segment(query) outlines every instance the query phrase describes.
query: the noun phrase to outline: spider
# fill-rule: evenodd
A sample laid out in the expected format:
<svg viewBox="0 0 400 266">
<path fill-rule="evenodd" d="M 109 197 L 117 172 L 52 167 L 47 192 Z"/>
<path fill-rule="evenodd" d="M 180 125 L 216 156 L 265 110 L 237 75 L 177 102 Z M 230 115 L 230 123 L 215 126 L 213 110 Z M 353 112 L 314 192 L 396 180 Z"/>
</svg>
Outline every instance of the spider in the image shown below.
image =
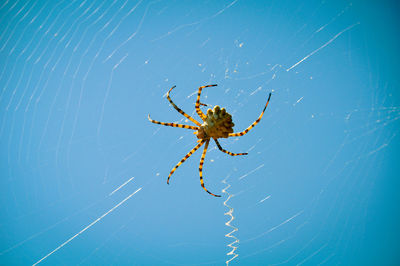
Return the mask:
<svg viewBox="0 0 400 266">
<path fill-rule="evenodd" d="M 203 152 L 200 161 L 199 170 L 201 187 L 207 192 L 213 196 L 220 197 L 220 195 L 213 194 L 208 190 L 205 187 L 202 174 L 203 165 L 210 139 L 213 139 L 219 150 L 232 156 L 247 155 L 247 153 L 233 153 L 223 149 L 217 139 L 220 138 L 224 138 L 242 136 L 249 132 L 253 127 L 259 123 L 270 101 L 271 93 L 269 93 L 269 96 L 265 106 L 258 119 L 242 132 L 233 133 L 233 128 L 234 124 L 232 121 L 232 116 L 227 112 L 225 108 L 221 108 L 217 105 L 212 109 L 208 109 L 205 115 L 200 108 L 200 105 L 207 106 L 206 104 L 200 103 L 200 96 L 203 88 L 218 86 L 214 85 L 208 85 L 199 87 L 195 107 L 197 113 L 203 122 L 202 124 L 181 110 L 170 98 L 169 93 L 177 86 L 173 86 L 166 94 L 168 100 L 177 111 L 198 126 L 193 126 L 174 123 L 167 123 L 161 122 L 151 119 L 149 114 L 148 118 L 150 122 L 161 125 L 195 130 L 194 134 L 197 136 L 198 140 L 197 139 L 198 144 L 181 159 L 171 171 L 167 179 L 167 183 L 168 185 L 171 176 L 181 164 L 185 162 L 190 156 L 204 144 L 205 144 Z"/>
</svg>

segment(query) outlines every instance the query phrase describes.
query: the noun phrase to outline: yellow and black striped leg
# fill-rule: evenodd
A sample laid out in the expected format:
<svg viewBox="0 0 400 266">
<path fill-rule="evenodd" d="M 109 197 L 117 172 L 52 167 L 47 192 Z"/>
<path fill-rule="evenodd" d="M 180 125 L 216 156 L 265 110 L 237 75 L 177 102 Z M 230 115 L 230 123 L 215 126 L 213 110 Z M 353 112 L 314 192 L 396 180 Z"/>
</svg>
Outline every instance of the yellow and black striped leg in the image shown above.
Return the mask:
<svg viewBox="0 0 400 266">
<path fill-rule="evenodd" d="M 234 153 L 224 150 L 221 146 L 217 140 L 218 139 L 214 139 L 215 142 L 220 151 L 221 151 L 228 154 L 232 156 L 245 155 L 249 154 L 247 153 Z"/>
<path fill-rule="evenodd" d="M 221 197 L 220 195 L 216 195 L 207 190 L 205 187 L 202 175 L 202 171 L 204 162 L 204 160 L 207 150 L 209 144 L 209 140 L 207 140 L 205 144 L 203 152 L 200 160 L 199 171 L 200 177 L 200 181 L 201 185 L 206 192 L 216 197 Z"/>
<path fill-rule="evenodd" d="M 177 86 L 173 86 L 167 93 L 167 98 L 174 108 L 180 113 L 194 123 L 198 126 L 201 126 L 201 124 L 193 118 L 187 114 L 182 110 L 175 104 L 174 103 L 169 96 L 169 93 Z"/>
<path fill-rule="evenodd" d="M 271 93 L 270 93 L 266 104 L 262 112 L 256 121 L 243 131 L 241 132 L 235 133 L 231 133 L 230 132 L 229 137 L 239 136 L 242 136 L 249 132 L 254 126 L 258 124 L 262 117 L 269 103 L 271 97 Z"/>
<path fill-rule="evenodd" d="M 203 140 L 193 148 L 190 152 L 185 155 L 181 160 L 171 171 L 167 179 L 167 184 L 169 184 L 169 180 L 171 176 L 179 166 L 183 163 L 198 149 L 204 144 L 204 140 Z"/>
<path fill-rule="evenodd" d="M 162 125 L 167 126 L 182 128 L 196 130 L 200 129 L 199 128 L 194 126 L 185 125 L 173 123 L 169 123 L 161 122 L 154 120 L 150 118 L 150 115 L 148 115 L 148 117 L 149 121 L 153 123 Z"/>
<path fill-rule="evenodd" d="M 206 116 L 202 111 L 200 108 L 200 96 L 203 88 L 217 86 L 216 84 L 214 85 L 208 85 L 199 87 L 198 92 L 197 98 L 195 106 L 196 111 L 200 118 L 204 121 L 204 120 Z"/>
</svg>

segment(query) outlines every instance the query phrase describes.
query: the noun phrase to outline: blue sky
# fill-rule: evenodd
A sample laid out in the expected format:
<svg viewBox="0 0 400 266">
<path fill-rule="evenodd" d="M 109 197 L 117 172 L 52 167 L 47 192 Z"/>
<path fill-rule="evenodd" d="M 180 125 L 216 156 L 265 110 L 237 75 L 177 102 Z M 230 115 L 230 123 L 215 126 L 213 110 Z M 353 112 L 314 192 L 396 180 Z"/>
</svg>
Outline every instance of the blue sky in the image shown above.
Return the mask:
<svg viewBox="0 0 400 266">
<path fill-rule="evenodd" d="M 1 191 L 0 264 L 21 265 L 39 263 L 45 265 L 222 265 L 232 258 L 231 265 L 321 264 L 330 265 L 398 265 L 398 188 L 399 122 L 400 114 L 398 62 L 399 33 L 398 4 L 390 1 L 195 1 L 48 1 L 5 1 L 0 6 L 0 59 L 0 146 Z M 206 155 L 203 174 L 206 187 L 221 198 L 210 197 L 200 186 L 198 168 L 201 150 L 192 155 L 172 176 L 170 185 L 165 184 L 168 174 L 177 162 L 196 145 L 196 137 L 191 130 L 161 126 L 148 122 L 147 114 L 160 121 L 193 125 L 171 107 L 165 93 L 176 84 L 170 98 L 183 110 L 198 120 L 194 107 L 197 87 L 208 84 L 219 84 L 203 90 L 202 103 L 223 106 L 232 116 L 236 132 L 243 130 L 259 116 L 271 91 L 271 101 L 260 123 L 245 136 L 220 140 L 221 146 L 232 152 L 249 152 L 247 156 L 232 157 L 220 152 L 212 142 Z M 235 257 L 226 254 L 233 250 L 228 245 L 237 239 Z M 228 227 L 230 209 L 234 218 Z M 234 229 L 233 237 L 225 236 Z"/>
</svg>

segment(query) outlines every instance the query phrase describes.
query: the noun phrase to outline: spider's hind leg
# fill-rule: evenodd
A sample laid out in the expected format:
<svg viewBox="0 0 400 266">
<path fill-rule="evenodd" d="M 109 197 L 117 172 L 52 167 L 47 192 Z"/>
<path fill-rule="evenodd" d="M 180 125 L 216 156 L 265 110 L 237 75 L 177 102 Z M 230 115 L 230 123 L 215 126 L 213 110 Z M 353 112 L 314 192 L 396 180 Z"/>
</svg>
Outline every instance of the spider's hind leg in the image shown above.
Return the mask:
<svg viewBox="0 0 400 266">
<path fill-rule="evenodd" d="M 187 114 L 176 105 L 172 100 L 169 95 L 169 93 L 177 86 L 173 86 L 167 93 L 166 95 L 168 100 L 175 109 L 181 114 L 187 118 L 198 126 L 201 126 L 201 124 L 189 115 Z"/>
<path fill-rule="evenodd" d="M 206 116 L 202 111 L 200 108 L 200 96 L 203 88 L 216 86 L 218 85 L 215 84 L 211 85 L 207 85 L 199 87 L 198 92 L 197 98 L 195 106 L 196 111 L 200 118 L 204 121 L 204 120 L 206 117 Z"/>
<path fill-rule="evenodd" d="M 271 97 L 271 93 L 270 93 L 266 104 L 263 110 L 257 120 L 247 128 L 244 131 L 236 133 L 231 133 L 230 132 L 229 137 L 239 136 L 242 136 L 246 134 L 256 125 L 257 125 L 263 116 L 264 113 L 269 103 Z"/>
</svg>

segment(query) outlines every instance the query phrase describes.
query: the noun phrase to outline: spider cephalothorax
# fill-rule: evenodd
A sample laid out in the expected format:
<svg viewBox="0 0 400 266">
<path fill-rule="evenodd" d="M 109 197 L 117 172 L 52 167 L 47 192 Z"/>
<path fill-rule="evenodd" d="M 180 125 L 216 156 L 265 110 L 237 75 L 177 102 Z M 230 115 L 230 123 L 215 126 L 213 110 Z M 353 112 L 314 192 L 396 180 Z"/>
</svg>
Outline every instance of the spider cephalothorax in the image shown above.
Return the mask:
<svg viewBox="0 0 400 266">
<path fill-rule="evenodd" d="M 198 139 L 207 139 L 211 138 L 215 139 L 222 138 L 228 138 L 230 133 L 233 133 L 233 128 L 234 124 L 232 121 L 232 116 L 226 112 L 225 108 L 221 108 L 217 105 L 212 109 L 208 109 L 203 123 L 200 127 L 198 131 L 194 132 L 197 136 Z"/>
<path fill-rule="evenodd" d="M 234 124 L 232 121 L 232 116 L 223 108 L 216 106 L 212 109 L 208 109 L 205 115 L 200 108 L 200 96 L 203 88 L 216 86 L 218 85 L 208 85 L 199 87 L 195 107 L 197 113 L 203 122 L 202 124 L 184 112 L 178 107 L 173 102 L 169 96 L 169 94 L 175 86 L 170 89 L 167 94 L 167 98 L 176 110 L 191 121 L 198 126 L 192 126 L 173 123 L 166 123 L 157 121 L 152 119 L 148 115 L 148 119 L 153 123 L 168 126 L 190 129 L 195 130 L 194 135 L 195 133 L 198 139 L 198 143 L 171 171 L 167 179 L 167 183 L 169 184 L 169 180 L 171 176 L 180 165 L 184 162 L 198 149 L 205 143 L 205 146 L 200 161 L 199 172 L 201 185 L 205 191 L 214 196 L 221 197 L 212 193 L 205 188 L 202 175 L 202 171 L 204 160 L 211 137 L 215 142 L 219 150 L 232 156 L 243 155 L 247 155 L 247 153 L 232 153 L 223 149 L 217 139 L 220 138 L 225 138 L 244 135 L 260 121 L 269 102 L 272 93 L 270 93 L 266 104 L 262 112 L 257 120 L 242 132 L 233 133 L 233 128 Z"/>
</svg>

